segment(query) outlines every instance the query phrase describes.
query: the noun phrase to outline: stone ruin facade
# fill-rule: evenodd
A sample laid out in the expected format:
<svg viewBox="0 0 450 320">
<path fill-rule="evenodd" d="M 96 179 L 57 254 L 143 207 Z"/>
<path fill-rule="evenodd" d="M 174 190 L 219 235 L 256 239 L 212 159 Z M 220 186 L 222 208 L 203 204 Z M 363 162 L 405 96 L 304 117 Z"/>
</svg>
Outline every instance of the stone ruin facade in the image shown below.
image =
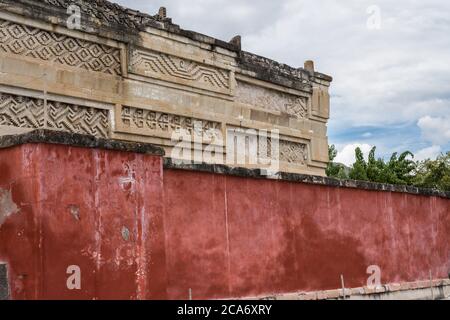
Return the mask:
<svg viewBox="0 0 450 320">
<path fill-rule="evenodd" d="M 240 36 L 225 42 L 194 32 L 184 30 L 172 22 L 163 7 L 154 17 L 101 0 L 0 0 L 0 134 L 16 134 L 39 128 L 51 129 L 91 135 L 102 138 L 151 143 L 163 147 L 167 157 L 173 157 L 178 132 L 182 131 L 192 136 L 192 153 L 214 145 L 214 159 L 225 159 L 233 141 L 228 132 L 261 132 L 277 130 L 279 170 L 285 172 L 324 175 L 328 160 L 327 122 L 329 118 L 329 88 L 332 78 L 316 71 L 312 62 L 306 62 L 304 68 L 294 68 L 241 50 Z M 257 154 L 271 157 L 271 136 L 267 137 L 268 144 L 261 143 L 259 133 L 257 138 L 248 137 L 244 140 L 246 152 L 250 140 L 257 141 Z M 68 20 L 73 13 L 73 4 L 80 9 L 80 23 L 77 28 L 69 27 Z M 263 168 L 260 164 L 250 163 L 246 157 L 246 162 L 238 165 L 249 168 Z"/>
</svg>

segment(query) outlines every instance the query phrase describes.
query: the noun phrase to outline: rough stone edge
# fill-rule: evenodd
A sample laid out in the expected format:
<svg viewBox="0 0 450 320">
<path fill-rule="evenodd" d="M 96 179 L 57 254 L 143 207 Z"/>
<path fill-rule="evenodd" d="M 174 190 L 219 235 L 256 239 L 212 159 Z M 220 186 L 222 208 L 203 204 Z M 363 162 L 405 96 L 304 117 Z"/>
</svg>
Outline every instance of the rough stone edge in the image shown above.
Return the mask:
<svg viewBox="0 0 450 320">
<path fill-rule="evenodd" d="M 65 145 L 70 146 L 88 148 L 95 148 L 107 150 L 127 152 L 159 156 L 164 156 L 166 152 L 162 148 L 146 143 L 127 142 L 118 140 L 97 138 L 93 136 L 65 132 L 45 129 L 38 129 L 23 134 L 11 135 L 6 135 L 0 136 L 0 149 L 3 149 L 25 144 L 34 144 L 39 143 Z"/>
<path fill-rule="evenodd" d="M 312 292 L 302 292 L 286 294 L 282 294 L 260 297 L 245 299 L 243 300 L 310 300 L 308 301 L 317 300 L 326 300 L 349 299 L 356 296 L 365 297 L 375 295 L 419 290 L 430 289 L 437 290 L 440 288 L 450 287 L 450 279 L 441 279 L 437 280 L 434 280 L 430 282 L 430 280 L 411 282 L 401 283 L 392 283 L 376 288 L 371 288 L 367 287 L 338 289 Z"/>
<path fill-rule="evenodd" d="M 1 263 L 0 261 L 0 301 L 9 300 L 10 298 L 10 292 L 8 278 L 8 267 L 6 263 Z"/>
<path fill-rule="evenodd" d="M 333 77 L 317 72 L 310 72 L 303 68 L 296 68 L 256 54 L 244 51 L 240 51 L 237 61 L 240 68 L 247 71 L 253 72 L 256 78 L 268 82 L 273 83 L 290 88 L 311 92 L 313 87 L 312 82 L 317 79 L 323 80 L 329 82 L 333 81 Z"/>
<path fill-rule="evenodd" d="M 87 29 L 82 31 L 90 33 L 96 33 L 92 31 L 111 30 L 120 34 L 120 41 L 127 41 L 126 34 L 132 34 L 144 31 L 147 27 L 151 27 L 169 32 L 175 34 L 216 47 L 220 47 L 233 52 L 239 52 L 240 48 L 236 45 L 198 32 L 182 29 L 169 18 L 162 18 L 117 4 L 113 1 L 103 0 L 98 0 L 98 10 L 103 10 L 105 5 L 110 8 L 114 8 L 119 14 L 122 22 L 116 23 L 112 23 L 96 17 L 89 17 L 86 19 L 82 14 L 82 22 L 86 25 Z M 10 4 L 27 9 L 32 5 L 39 13 L 51 13 L 58 17 L 65 17 L 64 22 L 67 18 L 65 7 L 55 6 L 40 2 L 39 0 L 0 0 L 0 3 Z M 77 0 L 72 3 L 81 5 L 81 4 L 90 0 Z M 63 21 L 56 21 L 57 24 L 64 26 Z M 25 13 L 30 15 L 33 10 L 26 10 Z"/>
<path fill-rule="evenodd" d="M 182 163 L 169 158 L 164 158 L 164 168 L 168 169 L 194 171 L 249 178 L 274 180 L 301 183 L 341 188 L 349 188 L 361 190 L 389 192 L 412 194 L 433 197 L 431 196 L 450 199 L 450 192 L 446 192 L 433 189 L 426 189 L 409 186 L 394 185 L 352 180 L 340 180 L 326 177 L 310 175 L 280 172 L 272 176 L 264 175 L 262 170 L 258 169 L 251 169 L 236 167 L 232 167 L 224 165 L 216 165 L 203 163 L 201 164 L 195 164 L 188 162 Z"/>
</svg>

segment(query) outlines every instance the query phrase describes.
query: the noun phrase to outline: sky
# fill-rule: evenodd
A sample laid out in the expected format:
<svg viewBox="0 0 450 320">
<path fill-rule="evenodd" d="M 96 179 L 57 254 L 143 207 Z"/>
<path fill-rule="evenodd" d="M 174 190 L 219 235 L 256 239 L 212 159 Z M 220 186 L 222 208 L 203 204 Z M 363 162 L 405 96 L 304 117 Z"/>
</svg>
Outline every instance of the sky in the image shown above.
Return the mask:
<svg viewBox="0 0 450 320">
<path fill-rule="evenodd" d="M 330 144 L 335 144 L 339 152 L 336 161 L 351 165 L 354 161 L 354 148 L 359 145 L 366 154 L 373 146 L 377 146 L 377 155 L 388 159 L 393 152 L 412 151 L 418 160 L 434 157 L 450 150 L 450 1 L 438 0 L 379 0 L 347 0 L 343 1 L 327 0 L 264 0 L 112 0 L 119 4 L 151 14 L 156 14 L 160 6 L 166 6 L 169 17 L 184 29 L 192 30 L 228 41 L 236 35 L 242 35 L 242 49 L 297 67 L 302 67 L 305 60 L 314 60 L 317 71 L 330 75 L 334 78 L 331 88 L 331 117 L 328 129 Z"/>
</svg>

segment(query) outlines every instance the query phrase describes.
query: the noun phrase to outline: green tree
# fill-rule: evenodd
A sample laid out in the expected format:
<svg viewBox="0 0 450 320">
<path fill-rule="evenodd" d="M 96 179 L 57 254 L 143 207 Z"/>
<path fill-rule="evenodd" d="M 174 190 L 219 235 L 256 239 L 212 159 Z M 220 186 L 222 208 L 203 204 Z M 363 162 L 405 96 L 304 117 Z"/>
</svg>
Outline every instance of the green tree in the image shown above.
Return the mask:
<svg viewBox="0 0 450 320">
<path fill-rule="evenodd" d="M 330 162 L 327 169 L 328 176 L 340 179 L 350 179 L 400 185 L 412 185 L 424 188 L 432 188 L 445 191 L 450 191 L 450 152 L 441 155 L 435 160 L 427 160 L 420 162 L 414 162 L 414 156 L 411 152 L 407 151 L 400 154 L 394 152 L 387 163 L 381 158 L 376 159 L 376 147 L 372 148 L 368 156 L 367 163 L 361 149 L 356 147 L 355 154 L 355 162 L 350 170 L 342 164 L 333 162 L 337 155 L 337 150 L 333 144 L 329 149 Z"/>
<path fill-rule="evenodd" d="M 355 151 L 356 160 L 350 172 L 349 177 L 354 180 L 368 181 L 367 170 L 368 166 L 364 158 L 364 156 L 362 151 L 358 146 Z"/>
<path fill-rule="evenodd" d="M 385 169 L 385 164 L 383 160 L 381 159 L 376 159 L 375 155 L 376 149 L 376 147 L 373 147 L 369 154 L 366 173 L 367 171 L 367 177 L 369 181 L 377 182 L 381 182 L 383 178 L 382 179 L 382 174 Z"/>
<path fill-rule="evenodd" d="M 326 171 L 327 176 L 344 180 L 344 179 L 348 179 L 345 166 L 343 164 L 335 163 L 334 161 L 336 158 L 338 153 L 336 148 L 335 145 L 331 145 L 330 147 L 329 145 L 329 158 L 330 160 L 327 168 Z"/>
<path fill-rule="evenodd" d="M 414 179 L 414 172 L 417 164 L 412 160 L 414 156 L 411 152 L 407 151 L 398 156 L 398 153 L 394 153 L 387 163 L 381 158 L 376 159 L 376 147 L 373 147 L 368 156 L 368 162 L 365 161 L 363 153 L 359 147 L 355 151 L 356 160 L 350 172 L 350 179 L 383 183 L 407 185 L 412 183 Z"/>
<path fill-rule="evenodd" d="M 399 155 L 397 152 L 393 153 L 388 162 L 386 162 L 381 158 L 376 159 L 376 147 L 373 147 L 369 154 L 367 162 L 364 158 L 364 154 L 360 148 L 356 148 L 355 153 L 355 162 L 349 171 L 343 164 L 332 162 L 336 159 L 337 153 L 336 147 L 333 144 L 329 149 L 330 162 L 327 169 L 327 176 L 339 179 L 349 179 L 401 185 L 412 185 L 424 188 L 432 188 L 445 191 L 450 191 L 450 151 L 445 154 L 440 155 L 436 160 L 427 160 L 419 162 L 414 162 L 414 156 L 410 151 L 406 151 Z"/>
<path fill-rule="evenodd" d="M 389 181 L 386 182 L 388 183 L 404 185 L 410 185 L 412 184 L 414 172 L 416 168 L 416 163 L 412 159 L 414 159 L 414 155 L 411 152 L 407 151 L 397 157 L 398 154 L 396 153 L 393 154 L 387 166 L 389 171 Z M 410 159 L 407 157 L 412 157 Z"/>
<path fill-rule="evenodd" d="M 327 176 L 332 177 L 336 177 L 336 176 L 339 171 L 339 169 L 337 165 L 333 162 L 335 159 L 337 155 L 337 151 L 335 147 L 335 145 L 331 145 L 330 147 L 329 145 L 328 155 L 329 153 L 329 162 L 326 171 Z"/>
<path fill-rule="evenodd" d="M 330 148 L 329 149 L 328 151 L 329 155 L 329 159 L 331 162 L 334 161 L 337 156 L 338 152 L 335 146 L 336 145 L 332 145 L 328 147 Z"/>
<path fill-rule="evenodd" d="M 418 163 L 415 176 L 413 180 L 414 185 L 419 187 L 426 188 L 432 188 L 441 190 L 446 191 L 450 191 L 450 151 L 445 154 L 440 155 L 436 160 L 431 160 L 429 159 Z"/>
</svg>

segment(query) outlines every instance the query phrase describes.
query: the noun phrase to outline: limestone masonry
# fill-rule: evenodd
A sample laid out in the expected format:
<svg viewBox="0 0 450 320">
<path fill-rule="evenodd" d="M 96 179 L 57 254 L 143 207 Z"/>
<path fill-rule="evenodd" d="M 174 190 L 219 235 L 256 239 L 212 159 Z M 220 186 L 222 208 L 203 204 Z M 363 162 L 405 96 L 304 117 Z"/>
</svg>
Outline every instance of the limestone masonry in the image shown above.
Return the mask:
<svg viewBox="0 0 450 320">
<path fill-rule="evenodd" d="M 34 129 L 51 129 L 129 141 L 152 143 L 165 149 L 167 157 L 173 157 L 173 148 L 179 141 L 173 139 L 182 128 L 190 134 L 193 142 L 200 137 L 201 145 L 192 143 L 194 151 L 212 145 L 223 146 L 214 149 L 216 157 L 224 159 L 232 141 L 226 132 L 236 129 L 279 130 L 279 149 L 280 171 L 294 173 L 324 175 L 328 159 L 327 122 L 329 118 L 329 87 L 332 80 L 329 76 L 316 72 L 311 61 L 305 62 L 305 68 L 293 68 L 241 50 L 240 36 L 226 42 L 183 29 L 172 23 L 163 7 L 154 17 L 101 0 L 0 0 L 0 134 L 22 133 Z M 77 5 L 81 10 L 81 23 L 79 28 L 69 28 L 68 21 L 72 13 L 71 5 Z M 262 149 L 259 143 L 258 155 L 272 156 L 270 148 Z M 248 163 L 245 167 L 259 167 Z"/>
</svg>

